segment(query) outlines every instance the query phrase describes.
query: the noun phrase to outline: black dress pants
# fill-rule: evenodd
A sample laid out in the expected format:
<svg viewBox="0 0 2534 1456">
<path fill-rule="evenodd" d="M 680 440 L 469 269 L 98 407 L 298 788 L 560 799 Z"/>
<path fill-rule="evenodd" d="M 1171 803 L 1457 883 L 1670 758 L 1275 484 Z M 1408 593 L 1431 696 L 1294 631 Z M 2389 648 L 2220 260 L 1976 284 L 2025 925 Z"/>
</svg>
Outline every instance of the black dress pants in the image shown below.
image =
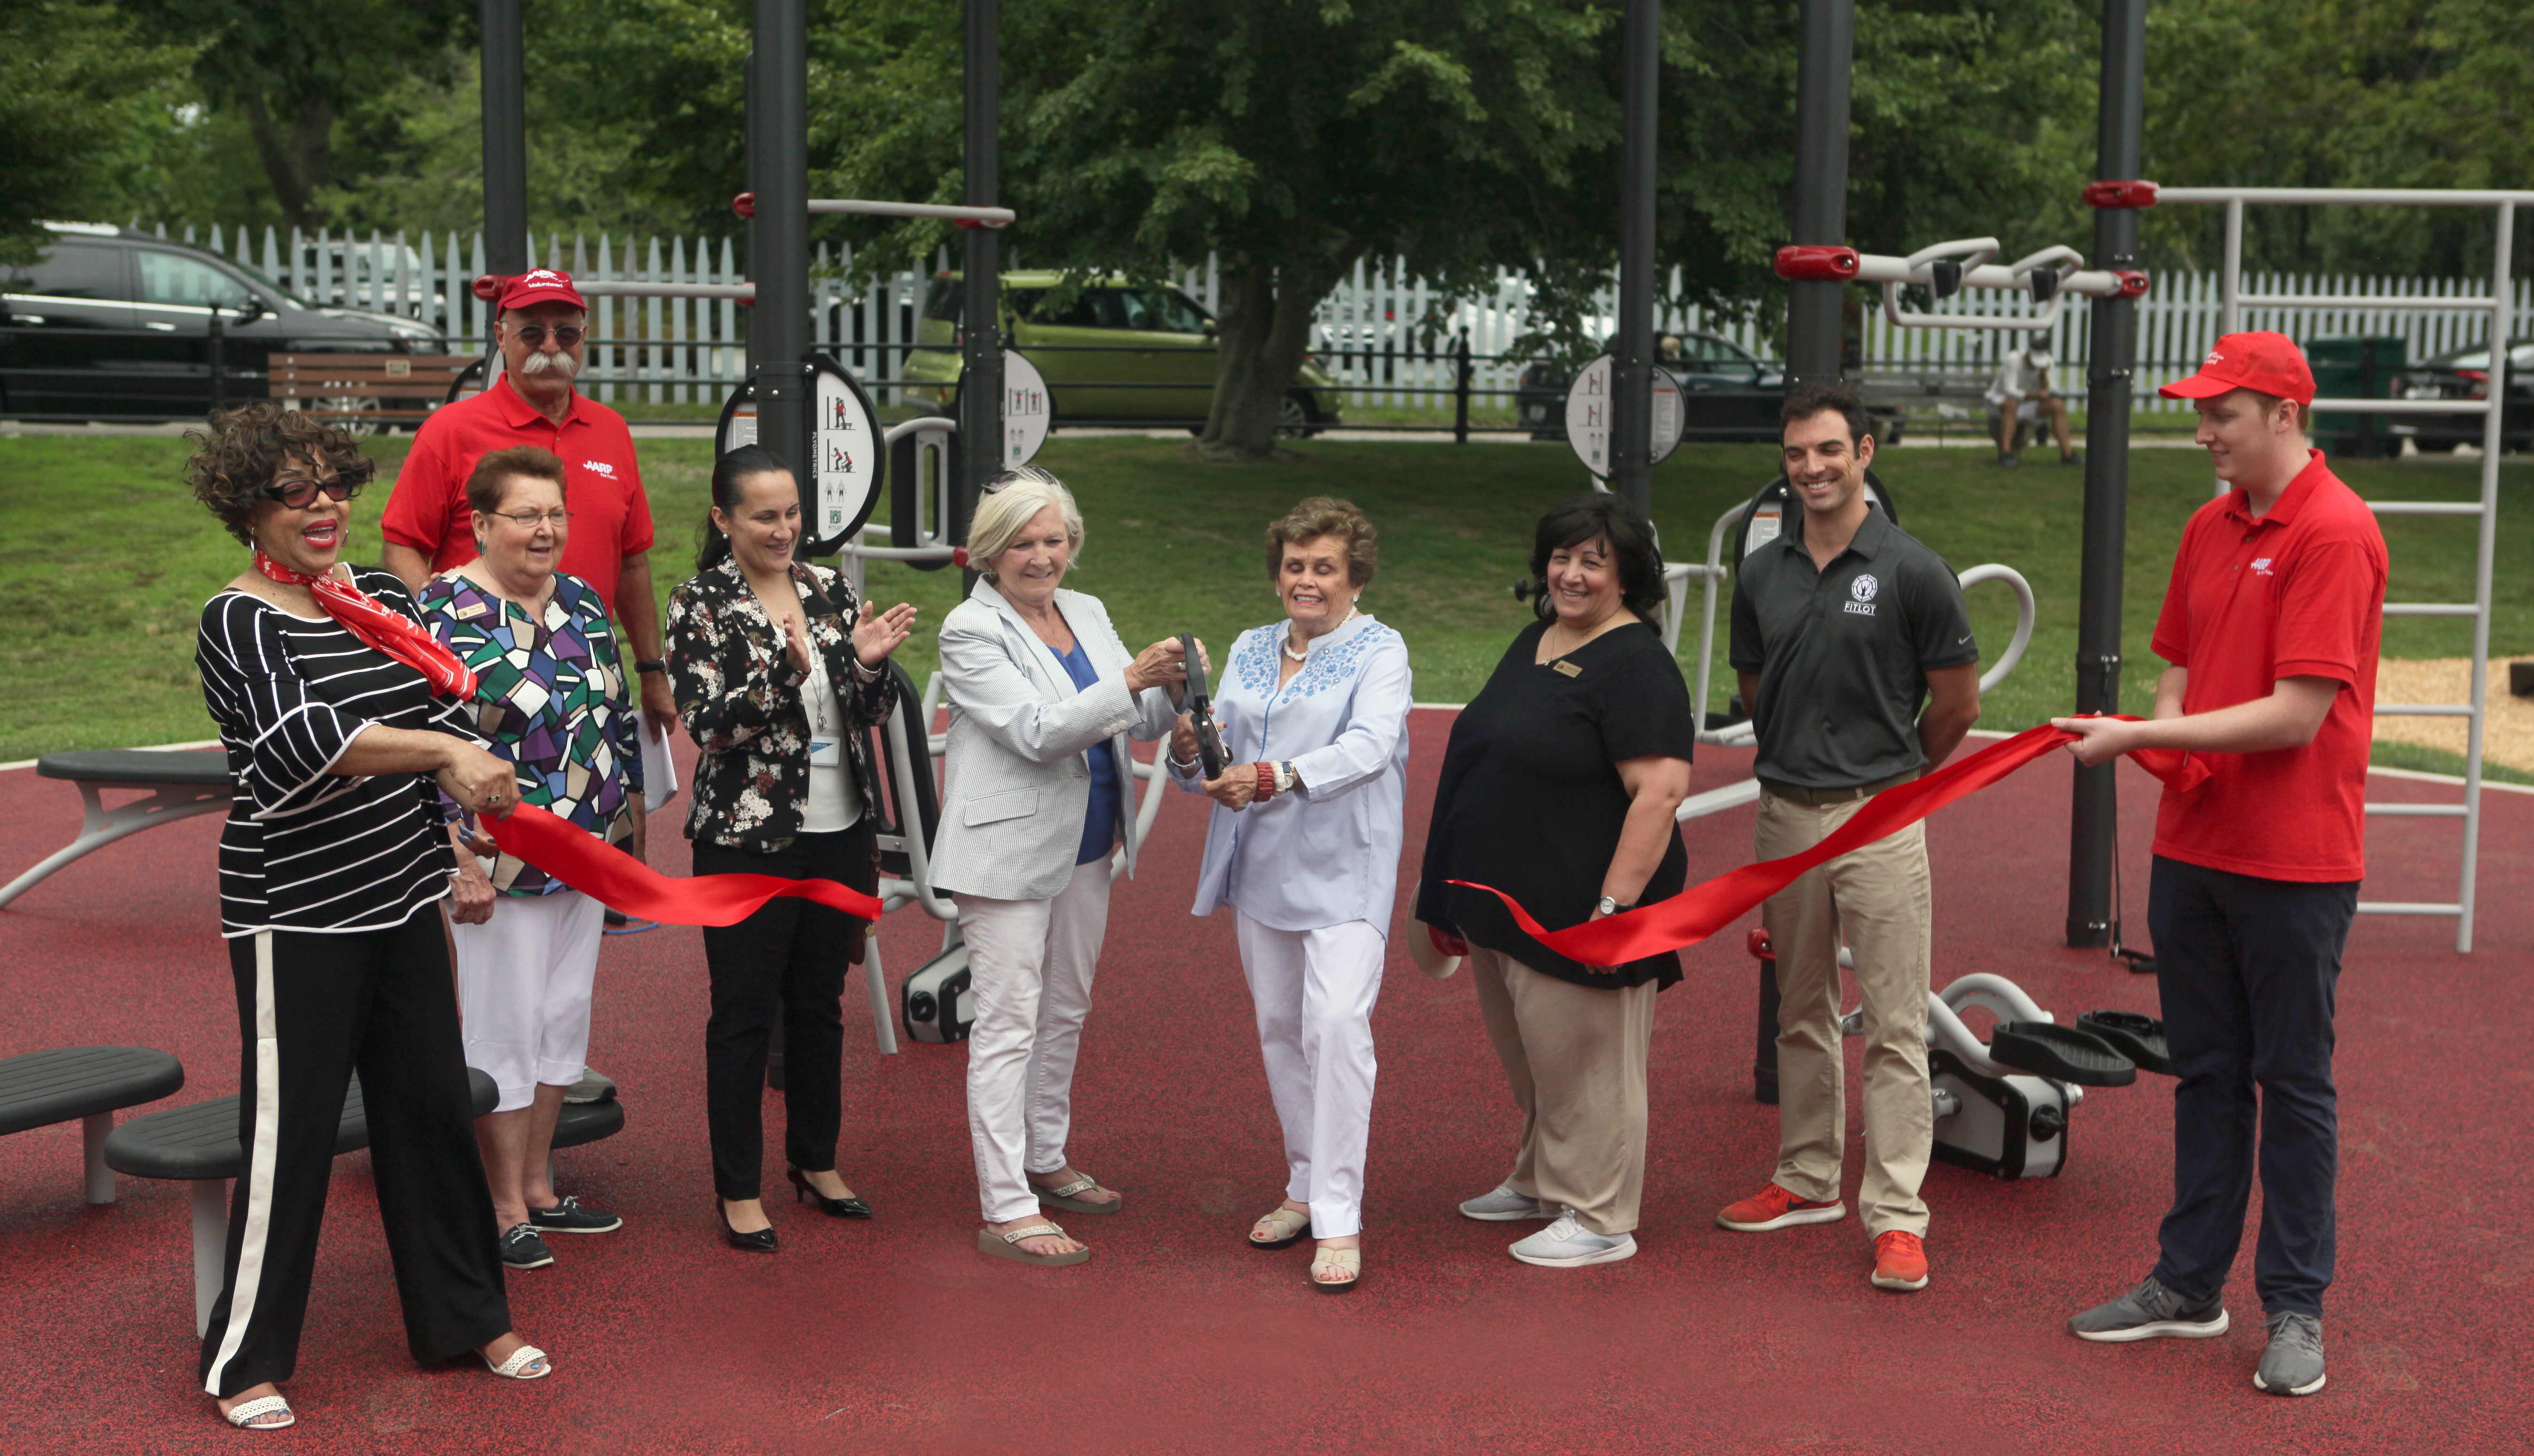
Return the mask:
<svg viewBox="0 0 2534 1456">
<path fill-rule="evenodd" d="M 2336 983 L 2359 882 L 2298 882 L 2232 874 L 2159 856 L 2153 861 L 2149 908 L 2163 1018 L 2175 1074 L 2175 1198 L 2161 1226 L 2157 1280 L 2195 1303 L 2220 1293 L 2239 1249 L 2257 1158 L 2264 1204 L 2255 1263 L 2256 1289 L 2266 1314 L 2297 1312 L 2321 1317 L 2323 1294 L 2333 1278 L 2335 1253 L 2336 1094 L 2332 1078 Z"/>
<path fill-rule="evenodd" d="M 454 991 L 439 906 L 432 904 L 392 930 L 339 934 L 269 932 L 229 940 L 244 1043 L 238 1134 L 245 1158 L 234 1188 L 221 1293 L 211 1310 L 199 1364 L 209 1393 L 223 1398 L 293 1374 L 349 1075 L 357 1067 L 364 1091 L 377 1198 L 402 1308 L 407 1345 L 417 1361 L 437 1364 L 488 1343 L 511 1329 L 490 1195 L 476 1140 Z"/>
<path fill-rule="evenodd" d="M 760 1197 L 765 1063 L 778 1017 L 783 1034 L 787 1161 L 805 1171 L 832 1171 L 841 1122 L 842 990 L 864 922 L 821 904 L 788 897 L 771 900 L 744 922 L 703 931 L 710 982 L 710 1012 L 706 1031 L 707 1116 L 716 1191 L 726 1201 Z M 694 874 L 753 873 L 791 879 L 829 879 L 870 893 L 876 885 L 873 833 L 867 817 L 844 830 L 800 836 L 773 853 L 727 849 L 698 840 L 694 846 Z"/>
</svg>

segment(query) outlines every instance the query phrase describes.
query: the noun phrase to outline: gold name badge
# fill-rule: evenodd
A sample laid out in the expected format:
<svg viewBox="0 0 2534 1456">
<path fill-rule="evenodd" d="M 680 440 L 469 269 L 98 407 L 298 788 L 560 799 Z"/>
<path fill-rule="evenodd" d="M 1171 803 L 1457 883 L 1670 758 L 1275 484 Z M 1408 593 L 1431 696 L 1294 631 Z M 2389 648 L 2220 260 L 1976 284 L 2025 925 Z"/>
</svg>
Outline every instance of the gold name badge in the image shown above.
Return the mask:
<svg viewBox="0 0 2534 1456">
<path fill-rule="evenodd" d="M 1561 659 L 1551 664 L 1553 670 L 1570 678 L 1580 678 L 1582 669 L 1568 660 Z"/>
</svg>

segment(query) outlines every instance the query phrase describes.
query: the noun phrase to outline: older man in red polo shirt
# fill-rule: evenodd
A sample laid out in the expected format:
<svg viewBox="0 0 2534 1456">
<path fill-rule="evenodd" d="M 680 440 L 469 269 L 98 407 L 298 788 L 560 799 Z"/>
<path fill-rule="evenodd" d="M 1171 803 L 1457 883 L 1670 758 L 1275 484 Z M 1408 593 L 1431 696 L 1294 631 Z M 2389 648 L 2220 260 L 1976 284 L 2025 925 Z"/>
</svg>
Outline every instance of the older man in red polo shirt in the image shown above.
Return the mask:
<svg viewBox="0 0 2534 1456">
<path fill-rule="evenodd" d="M 640 705 L 651 734 L 662 737 L 677 718 L 662 661 L 662 635 L 647 556 L 655 535 L 629 429 L 621 414 L 578 394 L 573 383 L 583 365 L 586 304 L 567 273 L 539 269 L 505 280 L 496 300 L 496 338 L 505 362 L 505 377 L 473 397 L 436 411 L 422 424 L 382 516 L 386 566 L 417 592 L 427 577 L 476 557 L 464 483 L 482 455 L 523 444 L 551 451 L 565 461 L 572 522 L 559 568 L 592 583 L 631 644 L 640 682 Z"/>
<path fill-rule="evenodd" d="M 2198 374 L 2161 390 L 2198 403 L 2198 439 L 2232 491 L 2198 510 L 2186 528 L 2151 645 L 2167 662 L 2150 721 L 2058 718 L 2055 725 L 2083 736 L 2071 750 L 2088 764 L 2142 747 L 2181 749 L 2202 757 L 2211 777 L 2191 795 L 2165 789 L 2154 837 L 2149 910 L 2166 1036 L 2175 1073 L 2175 1198 L 2160 1227 L 2160 1261 L 2138 1289 L 2069 1320 L 2071 1333 L 2097 1342 L 2220 1335 L 2229 1326 L 2221 1292 L 2240 1244 L 2257 1158 L 2264 1205 L 2254 1272 L 2269 1340 L 2253 1381 L 2263 1392 L 2303 1396 L 2324 1386 L 2321 1297 L 2332 1278 L 2335 1248 L 2336 1097 L 2331 1072 L 2335 985 L 2363 873 L 2364 797 L 2388 554 L 2373 515 L 2306 442 L 2315 383 L 2302 352 L 2282 334 L 2258 331 L 2221 336 Z"/>
</svg>

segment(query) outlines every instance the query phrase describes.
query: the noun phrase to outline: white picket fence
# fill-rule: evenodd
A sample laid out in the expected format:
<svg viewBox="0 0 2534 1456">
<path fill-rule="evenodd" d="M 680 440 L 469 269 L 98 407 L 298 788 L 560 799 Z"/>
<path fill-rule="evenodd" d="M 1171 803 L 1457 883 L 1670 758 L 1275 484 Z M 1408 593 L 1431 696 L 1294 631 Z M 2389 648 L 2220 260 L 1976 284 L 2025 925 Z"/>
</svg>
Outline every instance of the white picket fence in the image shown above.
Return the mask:
<svg viewBox="0 0 2534 1456">
<path fill-rule="evenodd" d="M 1529 283 L 1507 272 L 1478 297 L 1452 303 L 1395 262 L 1358 266 L 1318 306 L 1318 352 L 1358 407 L 1450 407 L 1454 384 L 1453 339 L 1467 330 L 1476 407 L 1506 407 L 1526 362 L 1515 344 L 1531 328 Z M 205 246 L 313 301 L 426 320 L 445 330 L 455 351 L 483 348 L 490 310 L 470 289 L 485 268 L 481 234 L 344 234 L 207 229 L 159 224 L 157 234 Z M 601 399 L 708 404 L 722 400 L 746 371 L 741 307 L 730 300 L 594 298 L 590 385 Z M 2483 317 L 2469 310 L 2387 311 L 2366 307 L 2371 297 L 2469 297 L 2487 285 L 2476 279 L 2259 274 L 2247 277 L 2247 291 L 2346 296 L 2347 307 L 2247 310 L 2242 328 L 2276 330 L 2298 339 L 2356 334 L 2401 336 L 2413 361 L 2485 341 Z M 814 338 L 895 404 L 904 357 L 914 343 L 928 279 L 906 271 L 860 290 L 844 286 L 852 255 L 820 246 L 814 276 Z M 2024 334 L 2015 322 L 2035 315 L 2028 298 L 1968 289 L 1940 307 L 1998 319 L 1998 331 L 1894 329 L 1872 305 L 1863 310 L 1864 371 L 1870 379 L 1900 387 L 1983 377 Z M 531 239 L 531 262 L 596 279 L 742 282 L 734 238 L 586 237 Z M 2160 273 L 2141 306 L 2137 391 L 2142 409 L 2180 408 L 2153 395 L 2153 386 L 2192 372 L 2218 333 L 2218 280 L 2214 273 Z M 1774 353 L 1767 320 L 1755 311 L 1721 318 L 1692 307 L 1658 306 L 1660 332 L 1719 334 L 1765 359 Z M 2089 341 L 2089 310 L 2071 299 L 2051 333 L 2064 389 L 2080 389 Z M 1211 311 L 1219 306 L 1219 273 L 1212 259 L 1183 271 L 1177 282 Z M 2534 336 L 2534 278 L 2517 282 L 2510 337 Z M 1595 327 L 1605 328 L 1616 313 L 1616 281 L 1594 300 Z M 1663 292 L 1677 298 L 1684 280 L 1674 269 Z"/>
</svg>

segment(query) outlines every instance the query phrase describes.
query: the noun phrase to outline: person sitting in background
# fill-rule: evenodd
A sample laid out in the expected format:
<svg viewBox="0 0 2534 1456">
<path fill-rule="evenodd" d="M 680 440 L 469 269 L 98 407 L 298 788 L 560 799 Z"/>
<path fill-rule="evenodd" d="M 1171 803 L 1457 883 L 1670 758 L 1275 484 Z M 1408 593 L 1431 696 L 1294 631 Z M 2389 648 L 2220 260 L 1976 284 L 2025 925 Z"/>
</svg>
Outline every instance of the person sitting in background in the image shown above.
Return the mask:
<svg viewBox="0 0 2534 1456">
<path fill-rule="evenodd" d="M 521 801 L 543 808 L 642 858 L 645 849 L 641 766 L 628 677 L 595 588 L 556 567 L 572 533 L 563 460 L 541 448 L 518 447 L 484 455 L 466 483 L 478 557 L 428 581 L 417 602 L 433 635 L 477 674 L 476 727 L 519 772 Z M 506 1265 L 518 1271 L 552 1264 L 546 1234 L 603 1234 L 621 1227 L 621 1219 L 557 1195 L 548 1181 L 552 1142 L 567 1089 L 581 1078 L 602 931 L 601 904 L 520 860 L 496 852 L 489 877 L 462 836 L 456 844 L 459 880 L 489 882 L 489 894 L 452 918 L 467 1063 L 493 1077 L 500 1101 L 476 1123 Z"/>
<path fill-rule="evenodd" d="M 1507 1250 L 1526 1264 L 1565 1268 L 1622 1260 L 1635 1254 L 1647 1147 L 1649 1060 L 1657 994 L 1683 977 L 1676 950 L 1613 966 L 1582 965 L 1526 935 L 1500 901 L 1469 883 L 1504 890 L 1549 929 L 1570 927 L 1673 896 L 1686 884 L 1687 859 L 1673 817 L 1689 790 L 1696 730 L 1690 695 L 1677 663 L 1649 619 L 1663 604 L 1662 567 L 1651 520 L 1620 496 L 1599 493 L 1563 504 L 1538 521 L 1531 561 L 1538 620 L 1518 635 L 1478 696 L 1455 719 L 1437 786 L 1414 918 L 1466 943 L 1482 1019 L 1524 1121 L 1511 1172 L 1495 1189 L 1459 1205 L 1466 1216 L 1482 1221 L 1553 1220 Z"/>
<path fill-rule="evenodd" d="M 2066 402 L 2052 391 L 2049 374 L 2054 362 L 2047 334 L 2032 334 L 2024 347 L 2007 354 L 1985 395 L 1997 413 L 1998 463 L 2012 468 L 2021 463 L 2015 448 L 2019 425 L 2048 419 L 2064 465 L 2080 464 L 2082 456 L 2074 450 Z"/>
<path fill-rule="evenodd" d="M 1230 903 L 1289 1168 L 1285 1201 L 1256 1222 L 1247 1238 L 1255 1248 L 1282 1248 L 1307 1236 L 1319 1241 L 1309 1276 L 1324 1291 L 1348 1290 L 1359 1279 L 1364 1168 L 1376 1062 L 1369 1019 L 1380 987 L 1402 842 L 1412 679 L 1408 650 L 1399 634 L 1357 608 L 1375 568 L 1377 534 L 1352 503 L 1313 497 L 1267 528 L 1267 569 L 1287 620 L 1243 633 L 1229 655 L 1215 700 L 1231 764 L 1202 790 L 1218 801 L 1209 821 L 1193 913 L 1202 917 Z M 1202 769 L 1195 725 L 1183 716 L 1174 736 L 1170 769 L 1182 788 L 1197 789 Z"/>
</svg>

